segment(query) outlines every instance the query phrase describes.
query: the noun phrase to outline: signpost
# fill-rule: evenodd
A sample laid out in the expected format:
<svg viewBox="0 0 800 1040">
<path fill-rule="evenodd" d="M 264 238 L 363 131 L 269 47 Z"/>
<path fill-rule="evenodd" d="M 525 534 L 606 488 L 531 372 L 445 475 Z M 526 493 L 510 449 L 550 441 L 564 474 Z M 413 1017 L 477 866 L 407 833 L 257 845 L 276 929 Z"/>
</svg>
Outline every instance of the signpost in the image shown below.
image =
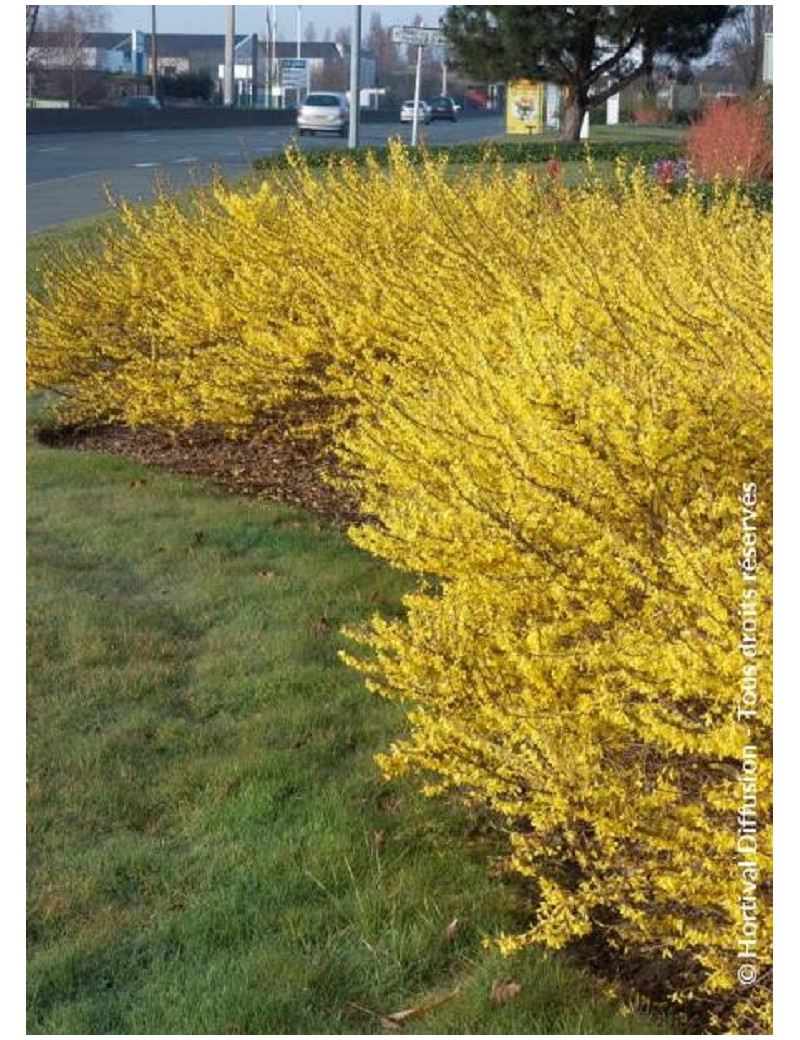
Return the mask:
<svg viewBox="0 0 800 1040">
<path fill-rule="evenodd" d="M 297 99 L 297 107 L 299 108 L 302 94 L 308 92 L 308 59 L 302 58 L 287 58 L 279 60 L 280 78 L 284 100 L 286 89 L 295 90 Z"/>
<path fill-rule="evenodd" d="M 439 29 L 421 26 L 394 26 L 391 31 L 392 41 L 397 44 L 417 47 L 417 57 L 415 75 L 414 111 L 413 118 L 411 143 L 414 147 L 417 143 L 418 121 L 420 97 L 421 63 L 422 49 L 426 46 L 443 46 L 446 42 L 444 35 Z"/>
<path fill-rule="evenodd" d="M 297 90 L 307 90 L 308 82 L 308 59 L 287 58 L 278 60 L 281 74 L 281 82 L 284 87 Z"/>
</svg>

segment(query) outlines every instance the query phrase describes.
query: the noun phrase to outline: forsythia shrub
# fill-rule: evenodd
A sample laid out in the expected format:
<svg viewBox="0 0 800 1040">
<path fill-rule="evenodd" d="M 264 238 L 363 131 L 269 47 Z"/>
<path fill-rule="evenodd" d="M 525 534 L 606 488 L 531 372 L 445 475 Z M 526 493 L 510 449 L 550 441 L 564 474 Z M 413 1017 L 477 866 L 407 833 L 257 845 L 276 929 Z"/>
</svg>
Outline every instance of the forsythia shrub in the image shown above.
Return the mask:
<svg viewBox="0 0 800 1040">
<path fill-rule="evenodd" d="M 370 520 L 351 532 L 358 545 L 421 577 L 402 621 L 377 619 L 351 636 L 364 649 L 346 656 L 380 694 L 409 703 L 408 734 L 379 759 L 387 774 L 416 771 L 432 793 L 446 790 L 492 810 L 508 837 L 508 869 L 537 880 L 540 897 L 530 931 L 498 940 L 506 951 L 537 941 L 556 947 L 593 932 L 622 954 L 659 961 L 659 993 L 703 1011 L 711 1028 L 769 1032 L 771 724 L 771 219 L 734 192 L 708 199 L 690 189 L 675 197 L 637 173 L 570 192 L 490 164 L 453 185 L 443 158 L 418 167 L 396 146 L 390 168 L 340 166 L 319 177 L 294 157 L 287 175 L 246 193 L 219 187 L 195 212 L 183 214 L 163 200 L 149 217 L 125 213 L 129 233 L 111 241 L 89 280 L 72 270 L 32 305 L 30 363 L 33 383 L 62 386 L 93 419 L 170 423 L 213 422 L 228 430 L 269 421 L 277 409 L 295 409 L 298 424 L 332 442 Z M 744 909 L 736 817 L 744 799 L 744 748 L 758 751 L 758 981 L 747 990 L 736 980 Z M 743 691 L 743 624 L 756 607 L 758 631 L 756 670 Z M 743 578 L 744 535 L 757 521 L 755 582 Z M 148 280 L 154 259 L 170 240 L 175 248 Z"/>
</svg>

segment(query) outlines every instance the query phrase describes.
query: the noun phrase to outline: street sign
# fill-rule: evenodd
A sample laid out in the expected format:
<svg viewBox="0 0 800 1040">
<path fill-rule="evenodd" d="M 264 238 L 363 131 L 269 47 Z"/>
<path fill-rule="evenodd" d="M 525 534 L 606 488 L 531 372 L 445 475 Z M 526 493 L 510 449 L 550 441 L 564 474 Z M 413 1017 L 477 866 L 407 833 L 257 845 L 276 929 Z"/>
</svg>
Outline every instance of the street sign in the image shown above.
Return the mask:
<svg viewBox="0 0 800 1040">
<path fill-rule="evenodd" d="M 445 45 L 446 41 L 444 35 L 439 29 L 420 26 L 396 26 L 391 29 L 393 43 L 415 46 L 428 46 Z"/>
<path fill-rule="evenodd" d="M 394 26 L 391 31 L 392 41 L 397 44 L 417 47 L 417 55 L 415 76 L 414 107 L 412 126 L 411 142 L 412 146 L 417 146 L 418 126 L 418 121 L 420 106 L 420 92 L 422 49 L 426 46 L 444 46 L 446 42 L 444 35 L 439 29 L 420 26 Z"/>
<path fill-rule="evenodd" d="M 299 90 L 308 90 L 308 60 L 303 58 L 288 58 L 279 60 L 281 83 L 284 88 Z"/>
</svg>

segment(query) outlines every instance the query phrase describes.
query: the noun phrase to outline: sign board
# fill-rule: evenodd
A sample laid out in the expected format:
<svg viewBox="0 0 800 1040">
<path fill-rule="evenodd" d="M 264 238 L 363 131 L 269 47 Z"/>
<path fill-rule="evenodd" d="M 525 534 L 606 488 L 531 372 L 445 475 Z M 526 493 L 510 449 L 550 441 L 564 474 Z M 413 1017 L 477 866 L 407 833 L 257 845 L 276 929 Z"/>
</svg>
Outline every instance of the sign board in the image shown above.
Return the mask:
<svg viewBox="0 0 800 1040">
<path fill-rule="evenodd" d="M 439 29 L 419 26 L 395 26 L 391 31 L 393 43 L 415 46 L 442 46 L 446 44 L 445 37 Z"/>
<path fill-rule="evenodd" d="M 772 85 L 773 81 L 773 33 L 765 33 L 764 38 L 763 73 L 762 72 L 763 83 Z"/>
<path fill-rule="evenodd" d="M 551 83 L 547 83 L 545 93 L 546 98 L 545 111 L 545 124 L 548 129 L 558 131 L 561 125 L 562 105 L 562 90 L 561 86 Z"/>
<path fill-rule="evenodd" d="M 282 86 L 289 89 L 308 90 L 308 60 L 303 58 L 287 58 L 279 59 L 280 79 Z"/>
<path fill-rule="evenodd" d="M 506 100 L 506 133 L 541 133 L 543 126 L 543 115 L 545 88 L 545 84 L 522 80 L 508 84 Z"/>
</svg>

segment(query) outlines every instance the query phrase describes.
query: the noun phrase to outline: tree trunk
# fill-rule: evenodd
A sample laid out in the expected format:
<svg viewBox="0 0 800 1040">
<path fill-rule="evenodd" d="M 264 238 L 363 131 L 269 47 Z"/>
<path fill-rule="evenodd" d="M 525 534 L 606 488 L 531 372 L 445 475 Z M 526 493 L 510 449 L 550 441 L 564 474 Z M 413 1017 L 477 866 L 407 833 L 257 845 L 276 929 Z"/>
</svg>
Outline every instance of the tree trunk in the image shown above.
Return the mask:
<svg viewBox="0 0 800 1040">
<path fill-rule="evenodd" d="M 568 96 L 565 103 L 564 123 L 562 133 L 562 139 L 569 141 L 575 141 L 579 140 L 581 127 L 586 110 L 586 106 L 577 98 Z"/>
<path fill-rule="evenodd" d="M 656 101 L 656 88 L 654 70 L 654 53 L 652 47 L 648 44 L 643 47 L 642 72 L 644 80 L 644 89 L 646 100 L 654 105 Z"/>
</svg>

